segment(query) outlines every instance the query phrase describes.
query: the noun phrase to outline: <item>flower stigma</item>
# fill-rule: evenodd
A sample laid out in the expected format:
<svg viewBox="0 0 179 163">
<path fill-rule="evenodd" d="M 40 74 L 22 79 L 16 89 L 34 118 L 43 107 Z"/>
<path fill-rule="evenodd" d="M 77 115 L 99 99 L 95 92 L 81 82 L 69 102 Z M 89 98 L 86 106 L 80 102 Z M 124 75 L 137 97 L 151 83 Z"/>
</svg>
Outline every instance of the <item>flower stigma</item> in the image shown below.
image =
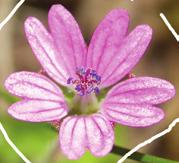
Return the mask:
<svg viewBox="0 0 179 163">
<path fill-rule="evenodd" d="M 99 89 L 98 86 L 101 82 L 101 78 L 97 73 L 95 70 L 88 68 L 87 69 L 83 68 L 77 68 L 76 70 L 76 74 L 78 78 L 79 79 L 75 79 L 71 77 L 68 78 L 67 83 L 67 84 L 71 84 L 74 85 L 75 89 L 77 92 L 77 94 L 81 96 L 88 95 L 93 92 L 93 93 L 97 94 L 99 93 Z"/>
</svg>

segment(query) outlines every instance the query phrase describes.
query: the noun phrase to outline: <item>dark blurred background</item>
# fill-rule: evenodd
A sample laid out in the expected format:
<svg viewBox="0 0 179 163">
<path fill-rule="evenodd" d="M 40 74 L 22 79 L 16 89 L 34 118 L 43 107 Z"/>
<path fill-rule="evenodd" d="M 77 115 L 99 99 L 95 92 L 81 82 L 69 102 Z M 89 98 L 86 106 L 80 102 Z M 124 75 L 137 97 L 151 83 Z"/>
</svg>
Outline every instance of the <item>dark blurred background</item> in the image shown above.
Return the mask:
<svg viewBox="0 0 179 163">
<path fill-rule="evenodd" d="M 7 114 L 7 108 L 15 99 L 7 94 L 3 87 L 3 82 L 8 75 L 13 72 L 23 70 L 38 71 L 40 66 L 33 55 L 24 34 L 23 24 L 25 19 L 29 16 L 34 16 L 38 18 L 47 26 L 47 14 L 50 7 L 53 4 L 59 3 L 64 5 L 74 16 L 80 25 L 82 31 L 86 41 L 88 43 L 94 30 L 103 17 L 113 8 L 124 8 L 128 10 L 130 14 L 131 20 L 129 31 L 131 31 L 137 24 L 148 24 L 152 27 L 154 32 L 152 41 L 150 47 L 141 61 L 134 70 L 134 73 L 139 76 L 150 76 L 159 77 L 170 81 L 176 86 L 176 90 L 179 90 L 179 45 L 173 36 L 159 16 L 160 12 L 163 12 L 174 28 L 179 34 L 179 4 L 178 0 L 135 0 L 132 2 L 129 0 L 67 0 L 27 0 L 10 21 L 0 32 L 0 120 L 3 124 L 12 140 L 29 159 L 36 163 L 85 163 L 112 163 L 117 161 L 120 157 L 110 154 L 103 158 L 96 158 L 87 152 L 80 160 L 74 161 L 67 160 L 61 153 L 57 142 L 58 135 L 48 124 L 38 123 L 40 124 L 21 122 L 15 120 Z M 160 131 L 164 130 L 173 119 L 179 116 L 179 106 L 178 93 L 175 98 L 171 101 L 161 106 L 164 108 L 166 115 L 165 119 L 158 125 L 143 129 L 137 128 L 138 129 L 122 126 L 116 127 L 116 144 L 124 147 L 131 148 Z M 151 144 L 140 150 L 142 152 L 159 156 L 165 158 L 179 160 L 179 126 L 176 126 L 171 133 L 170 133 Z M 0 163 L 21 163 L 22 161 L 7 144 L 0 132 Z M 3 19 L 17 2 L 14 0 L 0 0 L 0 18 L 1 22 Z M 127 162 L 131 163 L 135 161 L 128 160 Z"/>
</svg>

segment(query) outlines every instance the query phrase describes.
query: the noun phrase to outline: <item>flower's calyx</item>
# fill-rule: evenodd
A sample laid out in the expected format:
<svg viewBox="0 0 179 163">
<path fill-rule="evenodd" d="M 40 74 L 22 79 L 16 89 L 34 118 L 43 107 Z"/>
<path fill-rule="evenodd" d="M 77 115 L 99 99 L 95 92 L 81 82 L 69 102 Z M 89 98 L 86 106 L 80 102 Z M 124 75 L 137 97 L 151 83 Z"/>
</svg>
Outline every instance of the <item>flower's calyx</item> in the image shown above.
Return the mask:
<svg viewBox="0 0 179 163">
<path fill-rule="evenodd" d="M 97 73 L 95 70 L 88 68 L 89 69 L 81 68 L 77 68 L 76 71 L 76 75 L 77 75 L 79 79 L 75 79 L 71 77 L 68 78 L 67 83 L 68 84 L 73 84 L 75 87 L 76 92 L 77 90 L 78 95 L 82 96 L 87 95 L 93 92 L 96 94 L 100 93 L 99 92 L 99 90 L 98 86 L 101 82 L 101 78 Z"/>
</svg>

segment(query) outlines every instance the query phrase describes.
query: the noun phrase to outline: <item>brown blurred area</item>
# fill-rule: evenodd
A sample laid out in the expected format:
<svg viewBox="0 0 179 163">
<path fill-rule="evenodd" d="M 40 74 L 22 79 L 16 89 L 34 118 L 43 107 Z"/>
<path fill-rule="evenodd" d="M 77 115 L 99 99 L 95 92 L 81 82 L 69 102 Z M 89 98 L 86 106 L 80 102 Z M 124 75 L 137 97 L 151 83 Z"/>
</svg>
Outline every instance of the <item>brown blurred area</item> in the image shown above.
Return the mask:
<svg viewBox="0 0 179 163">
<path fill-rule="evenodd" d="M 145 55 L 134 70 L 134 73 L 139 76 L 152 76 L 162 78 L 171 81 L 175 86 L 178 93 L 179 88 L 179 45 L 173 36 L 159 16 L 160 12 L 163 12 L 174 28 L 179 34 L 179 5 L 178 0 L 135 0 L 132 2 L 128 0 L 81 0 L 27 0 L 24 5 L 20 8 L 16 14 L 4 28 L 0 32 L 0 84 L 2 86 L 5 79 L 10 73 L 22 70 L 37 71 L 40 69 L 40 65 L 36 60 L 28 44 L 24 34 L 23 24 L 25 19 L 29 16 L 34 16 L 38 18 L 47 26 L 47 16 L 48 10 L 52 4 L 57 3 L 63 4 L 66 8 L 70 10 L 80 25 L 82 31 L 86 41 L 89 42 L 92 34 L 97 25 L 106 14 L 113 8 L 124 8 L 128 10 L 131 18 L 129 32 L 138 24 L 149 24 L 153 29 L 153 39 L 149 48 Z M 149 128 L 143 129 L 138 129 L 126 127 L 121 127 L 126 131 L 119 136 L 122 140 L 122 146 L 129 148 L 133 147 L 146 139 L 168 127 L 169 123 L 175 118 L 179 116 L 179 97 L 177 93 L 174 99 L 161 106 L 164 108 L 166 115 L 165 119 L 159 124 Z M 172 132 L 154 142 L 146 147 L 141 149 L 142 152 L 148 153 L 160 156 L 165 158 L 179 160 L 179 126 L 176 126 Z M 14 0 L 0 0 L 0 20 L 2 20 L 9 12 L 16 3 Z"/>
</svg>

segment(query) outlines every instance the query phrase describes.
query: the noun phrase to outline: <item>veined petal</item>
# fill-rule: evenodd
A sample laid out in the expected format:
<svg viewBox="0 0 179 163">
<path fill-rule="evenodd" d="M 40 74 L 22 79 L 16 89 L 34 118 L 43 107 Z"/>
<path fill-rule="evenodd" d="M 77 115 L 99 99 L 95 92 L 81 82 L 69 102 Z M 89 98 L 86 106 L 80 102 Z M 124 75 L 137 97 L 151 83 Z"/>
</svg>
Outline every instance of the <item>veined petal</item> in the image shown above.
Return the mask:
<svg viewBox="0 0 179 163">
<path fill-rule="evenodd" d="M 59 120 L 65 116 L 67 115 L 67 107 L 65 103 L 63 102 L 44 101 L 36 100 L 25 100 L 18 102 L 10 106 L 8 110 L 8 113 L 15 118 L 21 120 L 33 122 L 44 122 L 48 121 Z"/>
<path fill-rule="evenodd" d="M 23 71 L 25 72 L 19 72 L 11 74 L 6 80 L 5 82 L 5 86 L 8 91 L 13 94 L 22 98 L 27 99 L 50 100 L 53 101 L 61 102 L 65 102 L 64 97 L 60 89 L 50 80 L 46 77 L 40 74 L 31 72 L 27 72 Z"/>
<path fill-rule="evenodd" d="M 106 69 L 106 68 L 111 60 L 112 58 L 113 60 L 114 56 L 118 55 L 119 48 L 124 37 L 125 37 L 128 27 L 129 21 L 129 17 L 127 11 L 122 9 L 114 9 L 109 13 L 99 25 L 93 35 L 89 46 L 87 57 L 87 67 L 91 68 L 97 71 L 99 75 L 103 78 L 102 73 L 105 76 L 102 71 L 109 71 L 110 73 L 110 69 Z"/>
<path fill-rule="evenodd" d="M 113 130 L 109 121 L 105 119 L 102 115 L 98 114 L 93 114 L 95 115 L 87 116 L 72 116 L 65 119 L 62 123 L 60 130 L 60 142 L 61 148 L 65 155 L 70 159 L 77 159 L 82 156 L 85 151 L 86 148 L 90 150 L 95 156 L 103 156 L 110 152 L 113 146 L 114 140 L 114 134 Z"/>
<path fill-rule="evenodd" d="M 141 103 L 150 104 L 159 104 L 164 102 L 174 97 L 175 93 L 175 89 L 173 85 L 167 81 L 158 78 L 146 77 L 135 77 L 122 82 L 113 87 L 108 93 L 104 101 L 105 104 L 119 103 L 132 104 L 143 104 Z"/>
<path fill-rule="evenodd" d="M 104 67 L 104 71 L 102 73 L 101 71 L 102 80 L 101 87 L 106 87 L 111 85 L 115 83 L 121 79 L 131 71 L 131 70 L 138 62 L 143 55 L 149 44 L 152 36 L 152 29 L 147 25 L 142 25 L 138 26 L 123 40 L 121 44 L 116 51 L 115 55 L 109 58 L 107 66 Z"/>
<path fill-rule="evenodd" d="M 87 145 L 88 149 L 92 152 L 92 154 L 96 156 L 101 157 L 109 153 L 112 149 L 114 142 L 114 132 L 112 127 L 109 121 L 103 116 L 99 114 L 95 114 L 90 117 L 87 117 L 85 120 L 86 131 L 88 143 Z"/>
<path fill-rule="evenodd" d="M 33 17 L 28 17 L 30 18 L 27 18 L 24 25 L 26 36 L 31 47 L 36 57 L 44 69 L 48 74 L 51 77 L 59 83 L 63 85 L 66 85 L 66 82 L 68 78 L 68 73 L 64 65 L 64 62 L 60 55 L 60 54 L 56 47 L 54 43 L 54 41 L 51 35 L 45 28 L 39 20 Z"/>
<path fill-rule="evenodd" d="M 110 103 L 112 104 L 107 104 L 102 106 L 102 111 L 107 117 L 110 121 L 118 123 L 129 126 L 136 127 L 144 127 L 152 125 L 161 121 L 164 117 L 164 112 L 159 108 L 146 104 L 130 104 L 114 103 L 116 104 Z"/>
<path fill-rule="evenodd" d="M 58 50 L 62 57 L 69 72 L 69 76 L 73 76 L 77 67 L 81 67 L 85 65 L 84 64 L 86 53 L 86 45 L 82 35 L 79 27 L 73 16 L 61 5 L 53 5 L 49 11 L 48 18 L 49 25 L 50 29 L 51 32 Z"/>
<path fill-rule="evenodd" d="M 85 127 L 84 118 L 79 116 L 71 116 L 66 118 L 65 118 L 62 123 L 60 129 L 59 137 L 60 145 L 61 149 L 66 156 L 70 159 L 77 159 L 81 157 L 84 154 L 85 150 L 86 142 Z"/>
</svg>

